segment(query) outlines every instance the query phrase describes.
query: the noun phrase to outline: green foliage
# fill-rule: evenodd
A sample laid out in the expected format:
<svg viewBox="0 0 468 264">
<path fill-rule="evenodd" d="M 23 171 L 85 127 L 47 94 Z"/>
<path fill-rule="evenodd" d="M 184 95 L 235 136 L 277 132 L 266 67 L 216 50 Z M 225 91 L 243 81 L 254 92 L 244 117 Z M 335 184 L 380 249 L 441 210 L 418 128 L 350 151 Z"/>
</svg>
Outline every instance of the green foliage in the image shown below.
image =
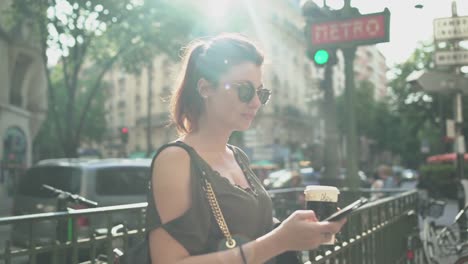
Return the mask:
<svg viewBox="0 0 468 264">
<path fill-rule="evenodd" d="M 45 124 L 45 131 L 56 129 L 54 142 L 61 145 L 65 157 L 75 157 L 81 140 L 99 141 L 105 129 L 102 86 L 104 75 L 115 65 L 119 63 L 125 68 L 133 71 L 153 59 L 161 51 L 176 56 L 181 43 L 185 41 L 194 18 L 189 14 L 181 15 L 180 7 L 170 1 L 145 1 L 123 0 L 107 1 L 87 0 L 14 0 L 12 6 L 12 12 L 17 22 L 28 21 L 33 22 L 33 30 L 40 42 L 43 54 L 44 64 L 54 65 L 53 56 L 45 56 L 54 54 L 61 66 L 47 71 L 50 106 L 50 115 L 47 121 L 55 124 Z"/>
<path fill-rule="evenodd" d="M 395 112 L 391 110 L 391 107 L 386 100 L 378 101 L 374 99 L 374 88 L 373 84 L 367 81 L 362 81 L 356 88 L 354 95 L 357 134 L 360 136 L 364 136 L 374 141 L 374 150 L 378 152 L 388 151 L 397 152 L 398 144 L 394 144 L 397 142 L 399 136 L 398 117 Z M 341 134 L 345 134 L 346 130 L 346 116 L 345 95 L 343 94 L 337 97 L 338 128 Z"/>
<path fill-rule="evenodd" d="M 442 140 L 445 134 L 445 119 L 453 119 L 453 95 L 447 94 L 428 94 L 423 91 L 418 91 L 413 88 L 406 82 L 406 78 L 414 71 L 426 69 L 433 69 L 432 56 L 434 46 L 421 44 L 414 52 L 412 56 L 404 63 L 395 66 L 393 70 L 394 78 L 389 82 L 393 96 L 390 102 L 398 117 L 399 136 L 397 153 L 399 153 L 408 166 L 416 168 L 423 162 L 426 155 L 439 154 L 441 153 L 452 152 L 452 146 L 446 143 Z M 429 142 L 430 152 L 425 154 L 421 153 L 421 141 Z M 468 108 L 465 103 L 463 107 L 464 116 L 466 117 L 468 113 Z M 464 125 L 464 133 L 468 132 L 466 122 Z M 464 101 L 468 100 L 465 96 Z"/>
<path fill-rule="evenodd" d="M 374 101 L 374 87 L 370 82 L 366 81 L 359 83 L 356 89 L 354 98 L 355 106 L 357 132 L 359 136 L 364 136 L 374 141 L 373 151 L 379 153 L 385 151 L 401 156 L 403 165 L 414 168 L 418 168 L 420 164 L 424 162 L 426 155 L 447 152 L 447 145 L 441 140 L 444 133 L 444 120 L 451 115 L 451 104 L 448 95 L 429 95 L 421 91 L 416 91 L 411 88 L 406 81 L 407 76 L 413 71 L 431 67 L 431 49 L 424 46 L 415 51 L 413 55 L 407 62 L 396 66 L 393 70 L 395 78 L 390 81 L 391 96 L 379 101 Z M 338 126 L 341 133 L 345 134 L 345 99 L 343 94 L 337 98 Z M 421 141 L 428 142 L 431 153 L 421 153 Z"/>
<path fill-rule="evenodd" d="M 439 198 L 444 198 L 457 199 L 456 172 L 456 168 L 454 164 L 428 164 L 420 166 L 420 187 L 428 190 L 430 195 Z M 468 164 L 465 164 L 464 170 L 467 171 L 468 168 Z"/>
<path fill-rule="evenodd" d="M 34 151 L 35 159 L 56 158 L 65 156 L 65 154 L 58 140 L 57 128 L 53 118 L 53 109 L 57 112 L 62 114 L 66 111 L 67 94 L 65 85 L 61 75 L 61 66 L 56 66 L 52 71 L 52 84 L 56 98 L 55 103 L 49 102 L 47 117 L 34 141 Z M 88 110 L 89 114 L 86 125 L 86 129 L 83 129 L 81 136 L 83 142 L 98 142 L 103 139 L 106 131 L 106 124 L 104 102 L 105 104 L 105 89 L 99 89 L 94 98 L 95 101 Z M 76 99 L 76 107 L 82 110 L 86 103 L 86 98 L 88 98 L 90 90 L 85 88 L 90 86 L 93 79 L 92 71 L 89 71 L 89 77 L 81 80 L 83 86 Z M 75 123 L 71 124 L 76 128 L 78 120 L 74 119 Z M 106 88 L 107 84 L 103 83 L 102 88 Z"/>
</svg>

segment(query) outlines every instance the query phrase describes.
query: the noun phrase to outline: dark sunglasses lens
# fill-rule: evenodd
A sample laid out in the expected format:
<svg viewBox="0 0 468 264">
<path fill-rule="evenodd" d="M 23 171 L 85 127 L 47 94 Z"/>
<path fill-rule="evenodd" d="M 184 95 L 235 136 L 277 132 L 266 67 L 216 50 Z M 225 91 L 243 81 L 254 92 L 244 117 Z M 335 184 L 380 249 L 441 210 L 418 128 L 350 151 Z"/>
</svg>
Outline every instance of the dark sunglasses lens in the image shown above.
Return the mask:
<svg viewBox="0 0 468 264">
<path fill-rule="evenodd" d="M 237 86 L 238 88 L 238 93 L 240 101 L 247 103 L 251 101 L 255 94 L 255 88 L 249 83 L 242 83 Z"/>
<path fill-rule="evenodd" d="M 261 104 L 265 104 L 267 103 L 269 99 L 271 94 L 270 90 L 266 89 L 262 89 L 257 92 L 259 99 L 261 103 Z"/>
</svg>

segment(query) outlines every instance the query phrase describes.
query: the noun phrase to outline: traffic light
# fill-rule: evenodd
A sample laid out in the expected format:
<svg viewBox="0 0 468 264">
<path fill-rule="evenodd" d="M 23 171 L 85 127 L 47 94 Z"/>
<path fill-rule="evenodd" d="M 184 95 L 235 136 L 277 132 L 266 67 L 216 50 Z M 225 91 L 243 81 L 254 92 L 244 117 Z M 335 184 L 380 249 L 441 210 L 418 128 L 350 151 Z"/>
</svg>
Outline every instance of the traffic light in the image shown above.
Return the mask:
<svg viewBox="0 0 468 264">
<path fill-rule="evenodd" d="M 127 127 L 123 127 L 121 128 L 120 129 L 120 135 L 122 143 L 126 144 L 128 141 L 128 137 L 129 131 Z"/>
<path fill-rule="evenodd" d="M 308 57 L 312 60 L 317 67 L 323 67 L 327 65 L 332 65 L 336 64 L 337 61 L 336 56 L 336 51 L 324 49 L 317 49 L 315 50 L 310 50 L 306 53 L 308 53 Z"/>
<path fill-rule="evenodd" d="M 313 59 L 314 63 L 318 65 L 323 65 L 327 64 L 330 58 L 330 55 L 328 51 L 323 49 L 322 49 L 315 51 L 315 53 Z"/>
</svg>

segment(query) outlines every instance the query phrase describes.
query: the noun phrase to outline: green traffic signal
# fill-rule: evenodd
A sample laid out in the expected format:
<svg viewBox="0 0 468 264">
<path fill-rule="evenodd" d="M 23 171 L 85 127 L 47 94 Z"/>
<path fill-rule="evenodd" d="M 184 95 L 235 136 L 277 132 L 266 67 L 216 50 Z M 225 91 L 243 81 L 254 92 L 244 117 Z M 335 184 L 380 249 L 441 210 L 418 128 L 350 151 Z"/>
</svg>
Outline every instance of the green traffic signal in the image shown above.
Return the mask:
<svg viewBox="0 0 468 264">
<path fill-rule="evenodd" d="M 322 65 L 326 64 L 329 60 L 330 55 L 329 55 L 328 51 L 321 49 L 316 51 L 313 58 L 315 63 L 318 65 Z"/>
</svg>

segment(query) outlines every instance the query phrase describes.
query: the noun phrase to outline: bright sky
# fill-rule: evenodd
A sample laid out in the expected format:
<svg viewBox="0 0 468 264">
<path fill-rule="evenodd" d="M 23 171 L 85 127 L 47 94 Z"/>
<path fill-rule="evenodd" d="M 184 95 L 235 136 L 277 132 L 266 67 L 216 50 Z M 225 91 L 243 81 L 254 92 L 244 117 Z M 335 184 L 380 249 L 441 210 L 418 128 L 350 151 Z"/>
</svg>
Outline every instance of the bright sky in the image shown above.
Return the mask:
<svg viewBox="0 0 468 264">
<path fill-rule="evenodd" d="M 377 45 L 386 58 L 388 66 L 404 62 L 416 48 L 418 42 L 423 41 L 428 42 L 432 40 L 433 28 L 433 20 L 436 18 L 451 17 L 451 4 L 452 0 L 352 0 L 351 5 L 358 8 L 362 14 L 381 12 L 385 7 L 389 8 L 391 14 L 390 21 L 390 42 Z M 468 16 L 468 0 L 457 0 L 457 8 L 459 16 Z M 343 0 L 328 0 L 327 4 L 336 9 L 342 8 Z M 424 7 L 420 9 L 413 7 L 417 4 L 422 4 Z M 314 0 L 321 6 L 322 0 Z"/>
</svg>

